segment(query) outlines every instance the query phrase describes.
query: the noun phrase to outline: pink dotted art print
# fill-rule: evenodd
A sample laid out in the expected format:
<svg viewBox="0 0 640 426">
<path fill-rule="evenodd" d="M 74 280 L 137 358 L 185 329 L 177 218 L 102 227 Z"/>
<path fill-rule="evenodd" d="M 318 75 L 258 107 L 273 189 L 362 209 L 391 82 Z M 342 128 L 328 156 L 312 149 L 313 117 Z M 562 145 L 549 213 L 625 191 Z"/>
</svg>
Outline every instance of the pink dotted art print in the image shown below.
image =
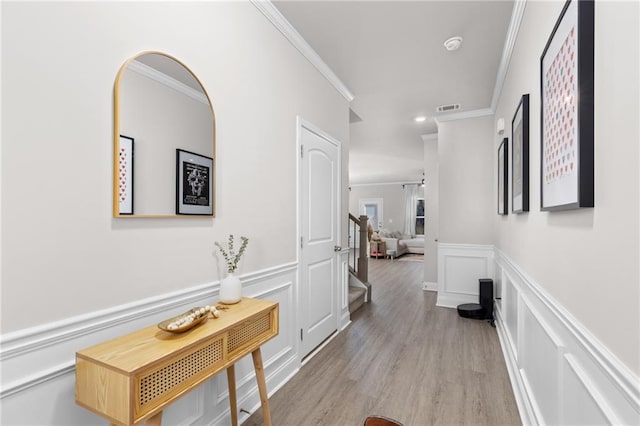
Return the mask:
<svg viewBox="0 0 640 426">
<path fill-rule="evenodd" d="M 577 44 L 576 31 L 574 26 L 565 39 L 544 76 L 545 82 L 545 104 L 543 137 L 546 142 L 544 153 L 544 174 L 543 183 L 548 184 L 568 177 L 577 173 L 577 65 L 575 60 Z"/>
<path fill-rule="evenodd" d="M 565 4 L 542 55 L 540 80 L 542 109 L 541 118 L 541 209 L 546 210 L 570 209 L 593 206 L 593 87 L 594 3 L 589 0 L 569 0 Z"/>
</svg>

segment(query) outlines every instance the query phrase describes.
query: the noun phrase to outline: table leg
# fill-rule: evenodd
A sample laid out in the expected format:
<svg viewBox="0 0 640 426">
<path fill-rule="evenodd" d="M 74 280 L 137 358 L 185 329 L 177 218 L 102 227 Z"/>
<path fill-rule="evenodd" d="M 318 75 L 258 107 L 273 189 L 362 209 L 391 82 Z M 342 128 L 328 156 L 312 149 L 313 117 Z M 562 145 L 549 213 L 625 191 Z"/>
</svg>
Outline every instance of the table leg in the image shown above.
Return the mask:
<svg viewBox="0 0 640 426">
<path fill-rule="evenodd" d="M 271 422 L 267 391 L 266 387 L 264 371 L 260 348 L 257 348 L 252 354 L 255 372 L 258 385 L 261 402 L 262 409 L 263 413 L 264 425 L 267 426 L 271 426 Z"/>
<path fill-rule="evenodd" d="M 229 396 L 230 409 L 231 417 L 231 422 L 233 426 L 238 426 L 237 396 L 236 398 L 236 385 L 234 364 L 233 364 L 226 368 L 228 382 Z"/>
<path fill-rule="evenodd" d="M 146 426 L 159 426 L 161 425 L 162 417 L 162 411 L 159 412 L 148 419 L 145 421 Z"/>
</svg>

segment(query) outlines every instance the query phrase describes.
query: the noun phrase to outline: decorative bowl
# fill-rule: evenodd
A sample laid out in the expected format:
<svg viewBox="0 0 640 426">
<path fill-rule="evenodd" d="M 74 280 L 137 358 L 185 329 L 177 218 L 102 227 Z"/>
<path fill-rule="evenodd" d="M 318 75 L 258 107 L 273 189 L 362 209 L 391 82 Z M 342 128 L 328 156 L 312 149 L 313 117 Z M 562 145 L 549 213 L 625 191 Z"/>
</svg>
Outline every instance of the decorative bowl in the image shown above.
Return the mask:
<svg viewBox="0 0 640 426">
<path fill-rule="evenodd" d="M 171 318 L 161 322 L 156 325 L 162 330 L 173 333 L 182 333 L 187 331 L 206 321 L 209 318 L 210 312 L 206 310 L 204 314 L 200 314 L 199 312 L 201 308 L 196 307 L 180 315 Z M 181 318 L 189 316 L 191 313 L 196 314 L 196 318 L 192 322 L 170 329 L 169 325 L 181 319 Z"/>
</svg>

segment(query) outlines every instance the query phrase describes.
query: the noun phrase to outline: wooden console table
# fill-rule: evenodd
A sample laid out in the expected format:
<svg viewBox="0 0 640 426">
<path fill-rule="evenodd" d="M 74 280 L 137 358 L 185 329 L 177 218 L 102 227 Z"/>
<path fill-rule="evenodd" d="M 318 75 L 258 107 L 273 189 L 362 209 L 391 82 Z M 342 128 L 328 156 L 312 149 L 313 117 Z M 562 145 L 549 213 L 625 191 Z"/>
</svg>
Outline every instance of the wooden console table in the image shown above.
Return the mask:
<svg viewBox="0 0 640 426">
<path fill-rule="evenodd" d="M 114 425 L 133 425 L 146 421 L 146 425 L 161 425 L 163 408 L 222 370 L 226 369 L 228 382 L 232 425 L 238 425 L 234 363 L 251 352 L 257 379 L 265 425 L 271 424 L 260 346 L 278 334 L 278 303 L 244 297 L 237 305 L 228 305 L 228 310 L 223 310 L 220 318 L 210 318 L 205 322 L 184 333 L 176 334 L 163 331 L 154 325 L 83 350 L 76 353 L 76 378 L 75 397 L 78 404 L 107 419 Z"/>
</svg>

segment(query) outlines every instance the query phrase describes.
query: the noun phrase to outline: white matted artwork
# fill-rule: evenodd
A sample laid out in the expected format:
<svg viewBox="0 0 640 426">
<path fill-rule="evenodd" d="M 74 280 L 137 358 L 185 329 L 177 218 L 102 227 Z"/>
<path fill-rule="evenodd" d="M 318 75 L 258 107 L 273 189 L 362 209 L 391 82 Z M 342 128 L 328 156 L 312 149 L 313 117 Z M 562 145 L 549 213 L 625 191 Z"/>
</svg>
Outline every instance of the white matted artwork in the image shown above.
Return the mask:
<svg viewBox="0 0 640 426">
<path fill-rule="evenodd" d="M 120 135 L 118 158 L 118 193 L 119 213 L 123 215 L 130 215 L 134 213 L 134 200 L 133 196 L 134 188 L 133 184 L 134 154 L 134 139 L 126 136 Z"/>
<path fill-rule="evenodd" d="M 541 153 L 541 210 L 559 210 L 594 206 L 594 158 L 593 149 L 594 131 L 593 127 L 594 101 L 594 8 L 593 1 L 568 0 L 565 5 L 541 57 L 542 128 Z"/>
</svg>

